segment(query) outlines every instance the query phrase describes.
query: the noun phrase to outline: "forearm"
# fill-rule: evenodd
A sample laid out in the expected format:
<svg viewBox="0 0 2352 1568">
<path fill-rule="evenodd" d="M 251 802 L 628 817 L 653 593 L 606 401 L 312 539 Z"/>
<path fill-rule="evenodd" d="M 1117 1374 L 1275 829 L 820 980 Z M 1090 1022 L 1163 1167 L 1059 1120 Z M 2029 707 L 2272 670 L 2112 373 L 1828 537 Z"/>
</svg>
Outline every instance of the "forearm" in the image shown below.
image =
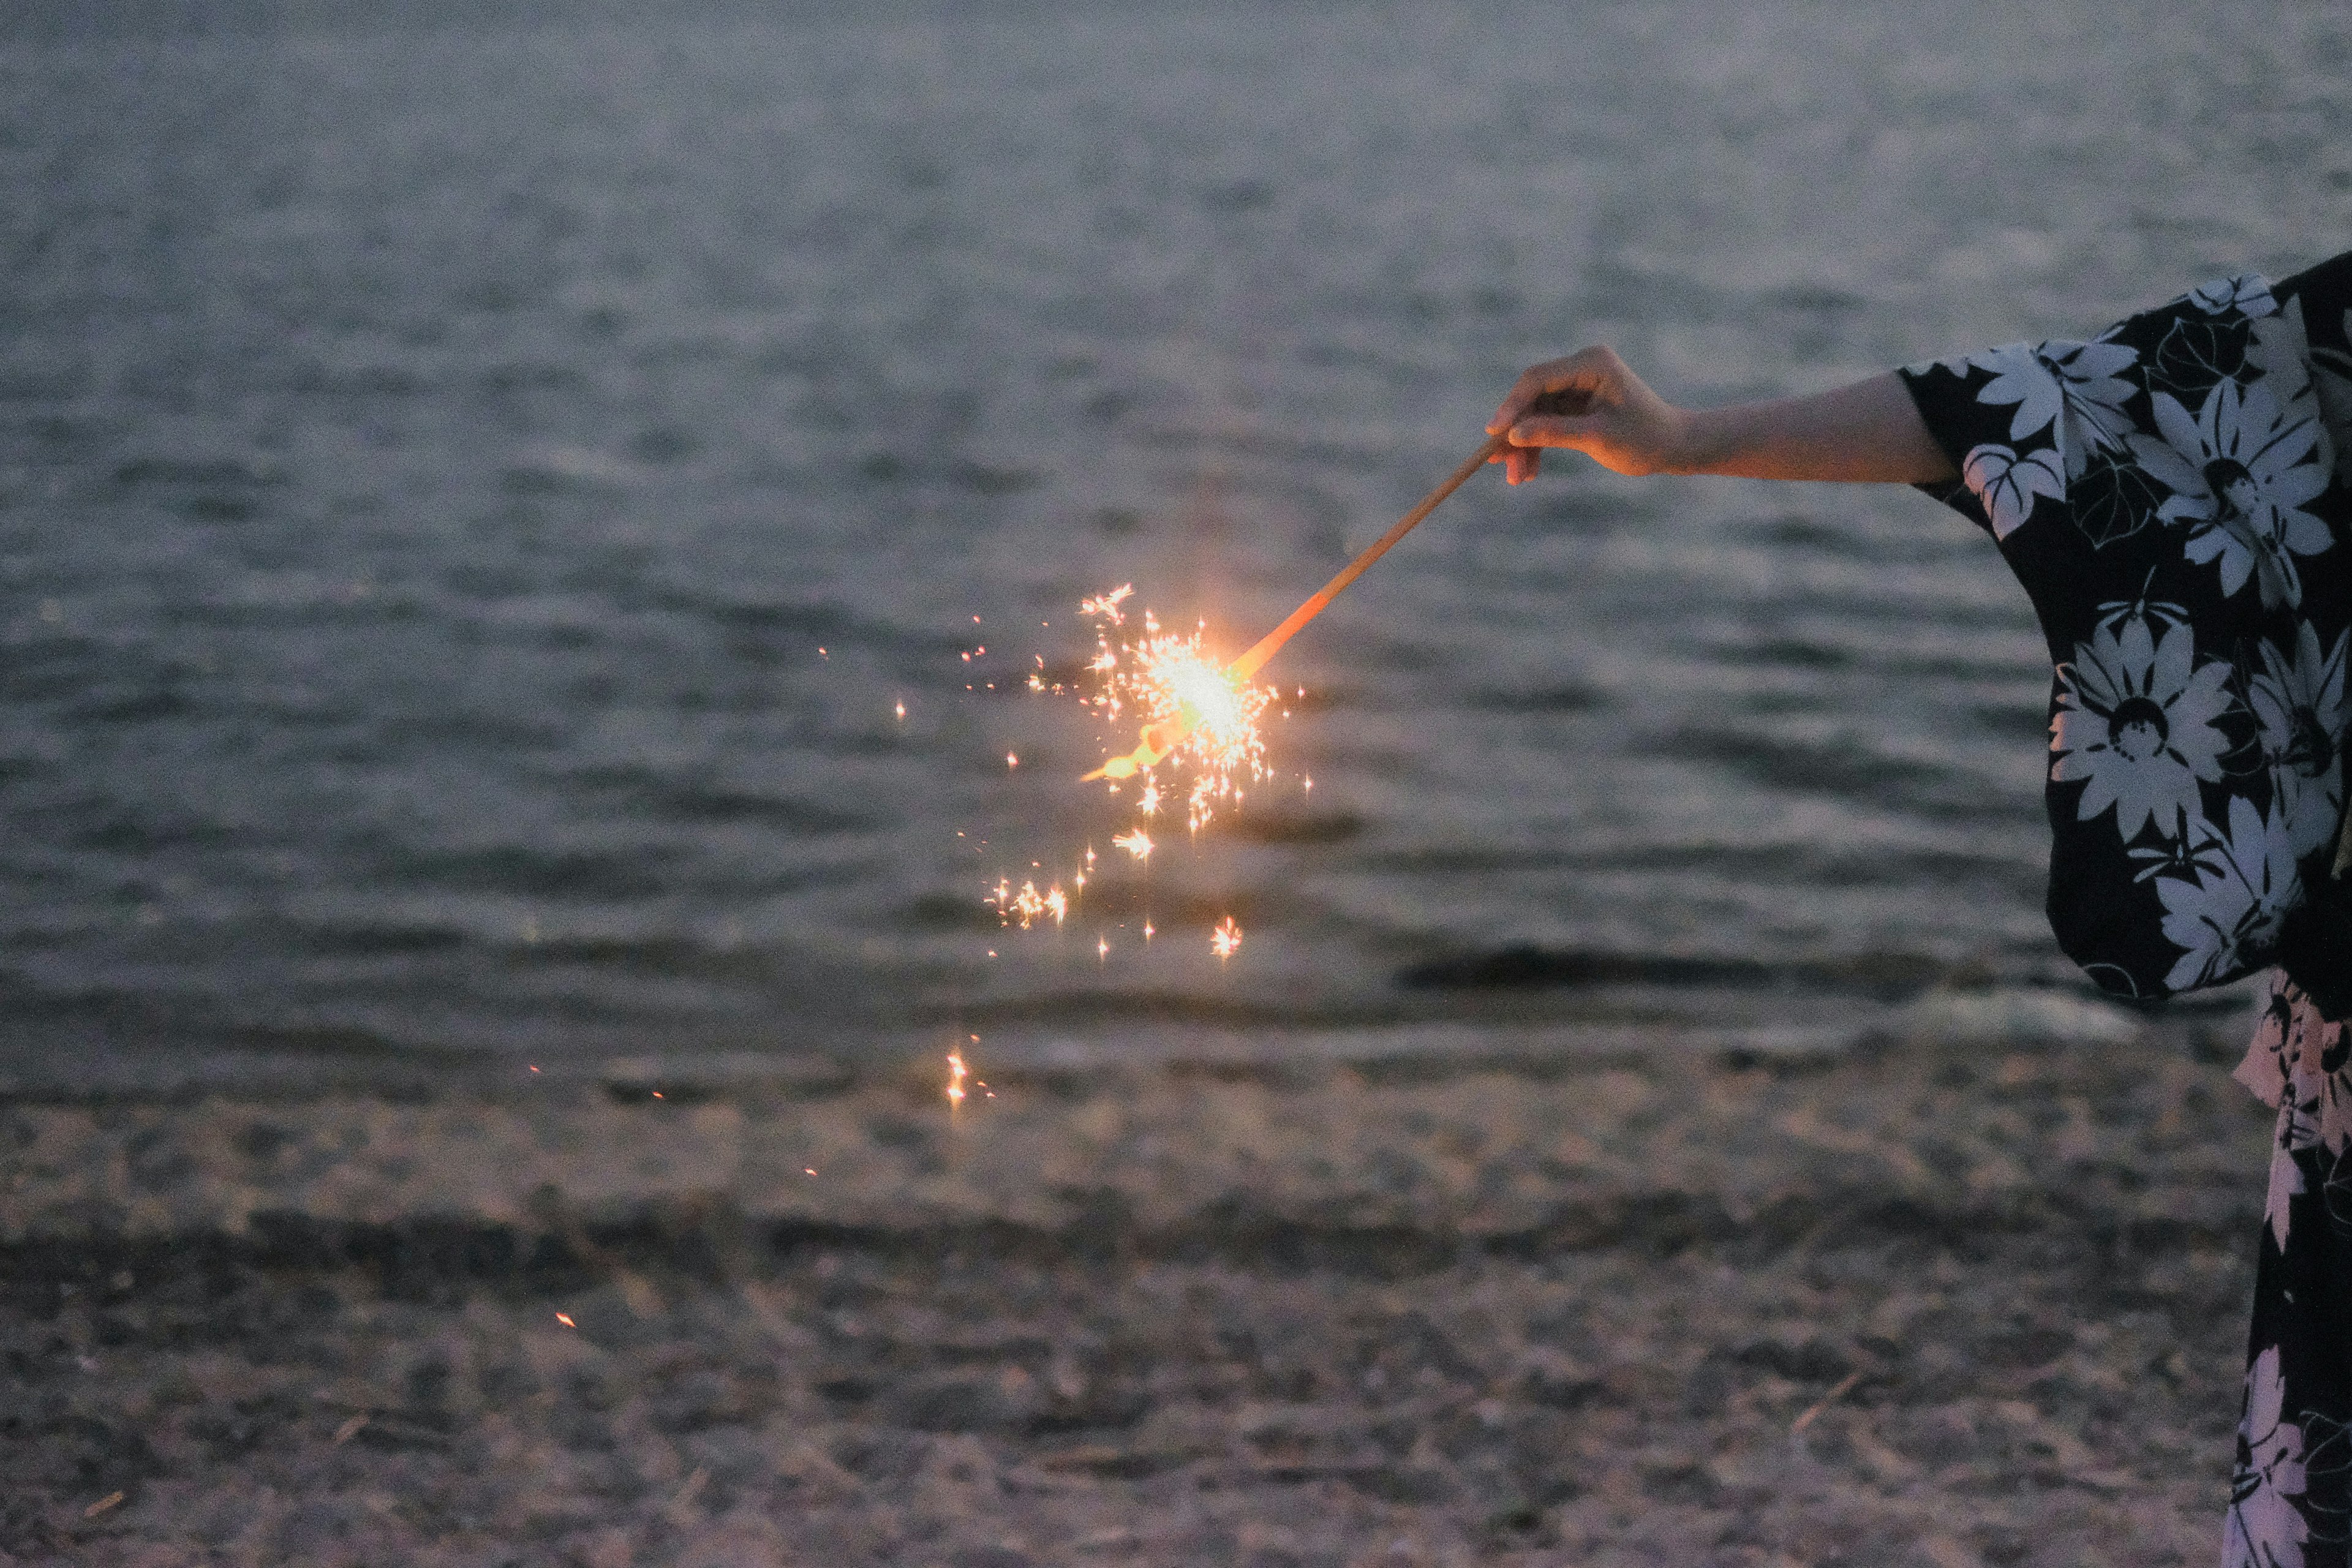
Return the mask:
<svg viewBox="0 0 2352 1568">
<path fill-rule="evenodd" d="M 1933 441 L 1907 391 L 1892 372 L 1832 391 L 1804 396 L 1680 413 L 1681 430 L 1667 468 L 1673 472 L 1818 481 L 1918 483 L 1948 480 L 1958 477 L 1949 458 Z"/>
</svg>

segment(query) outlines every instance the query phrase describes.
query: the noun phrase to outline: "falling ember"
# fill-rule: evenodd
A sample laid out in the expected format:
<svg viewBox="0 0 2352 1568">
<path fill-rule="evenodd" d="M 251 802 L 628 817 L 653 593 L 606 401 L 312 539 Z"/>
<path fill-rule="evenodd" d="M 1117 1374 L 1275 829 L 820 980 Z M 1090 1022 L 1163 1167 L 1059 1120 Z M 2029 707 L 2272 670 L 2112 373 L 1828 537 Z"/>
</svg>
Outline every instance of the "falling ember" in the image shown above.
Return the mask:
<svg viewBox="0 0 2352 1568">
<path fill-rule="evenodd" d="M 1005 759 L 1008 769 L 1017 768 L 1019 764 L 1017 754 L 1012 752 L 1008 752 Z"/>
<path fill-rule="evenodd" d="M 556 1312 L 556 1320 L 568 1328 L 576 1328 L 576 1324 L 571 1316 L 562 1312 Z"/>
<path fill-rule="evenodd" d="M 903 721 L 907 713 L 906 704 L 901 700 L 894 704 L 895 716 L 899 720 Z"/>
<path fill-rule="evenodd" d="M 1115 836 L 1112 841 L 1115 847 L 1125 850 L 1138 860 L 1148 859 L 1154 847 L 1153 840 L 1141 829 L 1138 828 L 1125 834 Z"/>
<path fill-rule="evenodd" d="M 947 1058 L 950 1078 L 945 1092 L 952 1111 L 961 1106 L 967 1095 L 966 1081 L 970 1075 L 966 1065 L 959 1051 L 950 1051 Z"/>
<path fill-rule="evenodd" d="M 1098 937 L 1097 945 L 1097 951 L 1098 962 L 1107 961 L 1109 946 L 1107 938 Z"/>
<path fill-rule="evenodd" d="M 1231 916 L 1226 916 L 1213 932 L 1211 938 L 1212 952 L 1221 960 L 1229 958 L 1241 947 L 1243 937 L 1241 930 Z"/>
</svg>

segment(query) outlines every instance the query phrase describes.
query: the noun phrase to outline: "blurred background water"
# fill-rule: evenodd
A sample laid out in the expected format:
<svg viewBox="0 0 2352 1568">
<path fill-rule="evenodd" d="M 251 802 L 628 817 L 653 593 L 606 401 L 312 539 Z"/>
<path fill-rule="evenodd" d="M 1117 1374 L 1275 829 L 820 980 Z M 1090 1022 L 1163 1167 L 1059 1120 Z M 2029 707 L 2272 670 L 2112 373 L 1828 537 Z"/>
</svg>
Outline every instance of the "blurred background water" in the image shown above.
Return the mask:
<svg viewBox="0 0 2352 1568">
<path fill-rule="evenodd" d="M 2352 12 L 2286 0 L 2137 11 L 2095 5 L 1034 5 L 834 7 L 152 4 L 11 13 L 0 46 L 0 1076 L 18 1082 L 185 1079 L 916 1049 L 976 1032 L 1011 1052 L 1242 1036 L 1274 1054 L 1324 1039 L 1842 1027 L 1951 978 L 2070 985 L 2041 921 L 2043 658 L 2022 597 L 1971 527 L 1906 490 L 1618 479 L 1574 460 L 1517 492 L 1483 476 L 1293 646 L 1272 673 L 1307 694 L 1272 734 L 1278 778 L 1204 837 L 1095 881 L 1061 931 L 1002 930 L 982 897 L 1001 872 L 1049 871 L 1128 821 L 1076 776 L 1101 750 L 1079 709 L 1018 690 L 1024 671 L 1084 657 L 1076 600 L 1117 583 L 1235 648 L 1268 626 L 1456 462 L 1521 363 L 1607 339 L 1672 396 L 1704 401 L 1811 389 L 1951 349 L 2090 330 L 2220 271 L 2294 269 L 2352 244 Z M 1232 962 L 1208 956 L 1209 926 L 1232 913 L 1247 934 Z"/>
</svg>

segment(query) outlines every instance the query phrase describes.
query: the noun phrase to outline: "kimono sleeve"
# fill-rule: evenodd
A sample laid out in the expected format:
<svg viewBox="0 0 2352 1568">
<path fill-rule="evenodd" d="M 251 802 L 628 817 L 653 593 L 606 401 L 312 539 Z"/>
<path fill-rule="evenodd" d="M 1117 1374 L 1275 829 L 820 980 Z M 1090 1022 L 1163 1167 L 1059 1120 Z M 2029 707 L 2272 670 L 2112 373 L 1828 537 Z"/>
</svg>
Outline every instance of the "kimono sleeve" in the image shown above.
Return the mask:
<svg viewBox="0 0 2352 1568">
<path fill-rule="evenodd" d="M 2347 666 L 2352 648 L 2352 490 L 2323 403 L 2352 393 L 2352 328 L 2337 301 L 2352 269 L 2348 258 L 2275 287 L 2254 274 L 2217 280 L 2087 339 L 2011 345 L 1906 368 L 1900 375 L 1959 479 L 1927 489 L 1989 531 L 2034 606 L 2053 664 L 2047 807 L 2053 836 L 2047 909 L 2059 944 L 2105 990 L 2141 999 L 2224 983 L 2272 961 L 2285 921 L 2332 868 L 2346 798 L 2341 752 L 2352 716 Z M 2335 318 L 2315 331 L 2308 310 L 2323 304 Z"/>
</svg>

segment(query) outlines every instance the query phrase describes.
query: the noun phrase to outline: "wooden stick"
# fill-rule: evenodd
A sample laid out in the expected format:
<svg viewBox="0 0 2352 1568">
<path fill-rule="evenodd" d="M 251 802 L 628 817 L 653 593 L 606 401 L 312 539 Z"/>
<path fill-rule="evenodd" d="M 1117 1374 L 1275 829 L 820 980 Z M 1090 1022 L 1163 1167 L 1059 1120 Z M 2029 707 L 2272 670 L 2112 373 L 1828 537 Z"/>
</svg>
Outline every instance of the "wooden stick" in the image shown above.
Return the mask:
<svg viewBox="0 0 2352 1568">
<path fill-rule="evenodd" d="M 1449 496 L 1509 445 L 1507 434 L 1493 435 L 1468 458 L 1374 543 L 1362 552 L 1320 590 L 1291 613 L 1281 624 L 1228 666 L 1228 677 L 1241 681 L 1252 678 L 1295 634 L 1324 610 L 1331 601 L 1435 510 Z"/>
<path fill-rule="evenodd" d="M 1507 434 L 1495 434 L 1375 542 L 1362 552 L 1322 588 L 1296 609 L 1284 621 L 1227 667 L 1227 679 L 1236 682 L 1249 679 L 1299 630 L 1321 613 L 1332 600 L 1435 510 L 1449 496 L 1509 445 Z M 1181 718 L 1163 724 L 1148 726 L 1137 749 L 1083 776 L 1080 782 L 1129 777 L 1153 765 L 1174 749 L 1193 726 Z"/>
</svg>

